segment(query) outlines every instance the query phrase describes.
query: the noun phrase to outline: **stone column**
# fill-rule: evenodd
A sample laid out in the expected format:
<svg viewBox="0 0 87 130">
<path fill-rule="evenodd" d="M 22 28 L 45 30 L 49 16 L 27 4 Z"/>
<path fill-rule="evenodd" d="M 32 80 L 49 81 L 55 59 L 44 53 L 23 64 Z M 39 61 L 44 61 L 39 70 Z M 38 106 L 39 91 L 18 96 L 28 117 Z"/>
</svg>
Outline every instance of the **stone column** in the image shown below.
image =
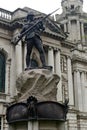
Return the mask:
<svg viewBox="0 0 87 130">
<path fill-rule="evenodd" d="M 28 121 L 28 130 L 39 130 L 38 121 Z"/>
<path fill-rule="evenodd" d="M 52 66 L 53 68 L 53 73 L 54 71 L 54 52 L 52 47 L 49 47 L 48 52 L 48 65 Z"/>
<path fill-rule="evenodd" d="M 28 121 L 28 130 L 33 130 L 33 128 L 32 121 Z"/>
<path fill-rule="evenodd" d="M 69 36 L 69 40 L 71 40 L 71 21 L 68 21 L 68 28 Z"/>
<path fill-rule="evenodd" d="M 22 44 L 20 40 L 17 46 L 16 44 L 16 67 L 17 77 L 22 71 Z"/>
<path fill-rule="evenodd" d="M 67 117 L 67 126 L 69 126 L 65 129 L 63 130 L 79 130 L 78 127 L 77 119 L 77 115 L 76 110 L 70 110 L 72 111 L 68 112 Z"/>
<path fill-rule="evenodd" d="M 64 32 L 67 32 L 66 26 L 66 22 L 64 25 Z"/>
<path fill-rule="evenodd" d="M 78 69 L 75 73 L 74 71 L 74 83 L 75 87 L 74 85 L 75 89 L 75 104 L 78 110 L 82 111 L 82 95 L 81 82 L 81 78 L 80 71 Z"/>
<path fill-rule="evenodd" d="M 68 85 L 69 99 L 69 105 L 74 105 L 74 94 L 73 91 L 74 93 L 73 87 L 72 74 L 72 68 L 71 63 L 71 59 L 68 55 L 67 60 L 67 64 L 68 78 Z"/>
<path fill-rule="evenodd" d="M 24 44 L 24 70 L 26 67 L 26 55 L 27 51 L 26 44 Z"/>
<path fill-rule="evenodd" d="M 9 90 L 10 88 L 10 92 L 11 96 L 14 96 L 16 93 L 16 47 L 13 45 L 11 45 L 11 62 L 10 75 L 10 83 L 9 88 L 10 86 Z"/>
<path fill-rule="evenodd" d="M 77 19 L 77 32 L 78 40 L 81 40 L 80 29 L 80 23 Z"/>
<path fill-rule="evenodd" d="M 82 96 L 81 83 L 81 78 L 80 71 L 77 71 L 77 82 L 78 94 L 78 104 L 79 110 L 83 111 L 82 110 Z"/>
<path fill-rule="evenodd" d="M 85 86 L 85 72 L 82 72 L 81 75 L 81 84 L 82 96 L 82 102 L 83 110 L 85 111 L 86 110 L 85 107 L 85 96 L 84 98 L 85 92 L 85 88 L 84 90 Z"/>
<path fill-rule="evenodd" d="M 39 130 L 38 121 L 34 121 L 33 124 L 33 130 Z"/>
<path fill-rule="evenodd" d="M 85 38 L 84 29 L 84 25 L 85 24 L 81 23 L 81 28 L 82 38 L 82 42 L 85 43 Z"/>
<path fill-rule="evenodd" d="M 78 110 L 78 94 L 77 81 L 77 71 L 75 69 L 73 74 L 74 80 L 74 89 L 75 101 L 75 106 Z"/>
<path fill-rule="evenodd" d="M 60 77 L 60 80 L 57 86 L 57 101 L 62 102 L 63 98 L 62 100 L 62 91 L 61 78 L 61 70 L 60 57 L 60 49 L 57 49 L 55 53 L 55 63 L 56 75 L 57 73 Z"/>
<path fill-rule="evenodd" d="M 11 59 L 9 63 L 8 59 L 6 62 L 6 73 L 5 80 L 6 78 L 5 83 L 5 92 L 6 94 L 10 94 L 10 88 L 9 87 L 10 83 L 9 79 L 10 73 L 10 71 Z"/>
<path fill-rule="evenodd" d="M 9 98 L 11 97 L 8 95 L 13 94 L 11 88 L 10 88 L 10 80 L 11 78 L 10 77 L 11 77 L 10 71 L 11 72 L 11 59 L 9 59 L 6 61 L 6 75 L 5 75 L 5 93 L 6 93 L 6 101 L 9 102 L 10 99 Z M 13 89 L 15 89 L 13 88 Z M 10 90 L 11 90 L 11 91 Z M 11 93 L 10 93 L 11 92 Z"/>
</svg>

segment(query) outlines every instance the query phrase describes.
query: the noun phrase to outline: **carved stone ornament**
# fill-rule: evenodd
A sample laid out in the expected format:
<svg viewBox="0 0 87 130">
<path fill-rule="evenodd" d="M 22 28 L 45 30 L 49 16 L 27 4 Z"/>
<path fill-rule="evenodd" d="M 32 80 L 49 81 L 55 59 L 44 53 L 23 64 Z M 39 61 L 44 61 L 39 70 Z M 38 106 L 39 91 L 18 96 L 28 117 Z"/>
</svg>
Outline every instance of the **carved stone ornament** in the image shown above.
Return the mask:
<svg viewBox="0 0 87 130">
<path fill-rule="evenodd" d="M 32 70 L 28 70 L 21 73 L 18 78 L 16 83 L 18 94 L 18 101 L 22 101 L 27 99 L 28 97 L 33 95 L 34 96 L 40 100 L 38 101 L 48 101 L 46 100 L 56 101 L 57 87 L 58 81 L 59 83 L 60 78 L 57 74 L 53 73 L 49 70 L 45 69 L 30 69 Z"/>
</svg>

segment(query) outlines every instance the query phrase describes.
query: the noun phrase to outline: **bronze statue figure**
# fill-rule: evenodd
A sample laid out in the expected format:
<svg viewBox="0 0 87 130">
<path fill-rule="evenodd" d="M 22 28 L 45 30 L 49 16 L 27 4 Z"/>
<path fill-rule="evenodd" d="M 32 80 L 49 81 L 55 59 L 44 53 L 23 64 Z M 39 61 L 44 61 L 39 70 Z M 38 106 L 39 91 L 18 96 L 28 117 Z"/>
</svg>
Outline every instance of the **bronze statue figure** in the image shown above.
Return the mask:
<svg viewBox="0 0 87 130">
<path fill-rule="evenodd" d="M 45 30 L 45 27 L 43 26 L 43 22 L 39 22 L 41 23 L 37 24 L 37 26 L 30 31 L 32 32 L 28 32 L 25 37 L 25 40 L 27 44 L 27 48 L 26 61 L 27 68 L 30 68 L 30 57 L 32 50 L 33 46 L 35 46 L 35 47 L 38 51 L 40 55 L 40 57 L 42 64 L 43 67 L 46 66 L 45 56 L 43 46 L 42 41 L 40 37 L 40 32 Z M 34 18 L 34 14 L 33 13 L 29 13 L 27 16 L 27 22 L 23 27 L 22 32 L 21 30 L 20 35 L 28 29 L 26 28 L 28 28 L 34 25 L 36 21 Z"/>
<path fill-rule="evenodd" d="M 16 46 L 18 42 L 18 41 L 22 39 L 23 36 L 25 36 L 25 40 L 27 44 L 27 50 L 26 59 L 26 63 L 27 69 L 30 69 L 31 67 L 30 61 L 30 57 L 32 50 L 33 46 L 35 46 L 35 47 L 38 51 L 40 55 L 40 59 L 42 63 L 42 68 L 49 69 L 51 70 L 52 68 L 52 66 L 47 66 L 46 64 L 45 55 L 43 47 L 42 39 L 40 37 L 40 33 L 44 31 L 45 29 L 45 25 L 44 27 L 43 21 L 52 14 L 58 10 L 58 9 L 56 10 L 42 18 L 42 19 L 38 21 L 33 17 L 35 17 L 33 13 L 31 12 L 27 15 L 26 20 L 27 18 L 27 22 L 23 27 L 20 33 L 20 35 L 15 39 L 17 40 L 13 40 L 12 44 L 13 42 Z"/>
</svg>

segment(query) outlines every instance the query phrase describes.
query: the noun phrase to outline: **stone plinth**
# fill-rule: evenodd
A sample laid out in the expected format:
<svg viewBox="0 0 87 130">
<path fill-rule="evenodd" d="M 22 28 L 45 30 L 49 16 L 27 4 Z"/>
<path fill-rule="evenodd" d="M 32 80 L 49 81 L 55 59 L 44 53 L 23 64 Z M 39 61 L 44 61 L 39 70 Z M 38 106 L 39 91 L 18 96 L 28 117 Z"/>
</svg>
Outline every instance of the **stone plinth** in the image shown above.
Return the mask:
<svg viewBox="0 0 87 130">
<path fill-rule="evenodd" d="M 57 85 L 60 79 L 60 77 L 56 74 L 52 73 L 50 70 L 44 69 L 30 69 L 32 70 L 28 70 L 21 73 L 18 78 L 16 83 L 18 94 L 18 101 L 22 101 L 26 99 L 30 96 L 32 95 L 36 97 L 39 100 L 45 101 L 49 100 L 52 101 L 56 101 L 57 89 Z"/>
</svg>

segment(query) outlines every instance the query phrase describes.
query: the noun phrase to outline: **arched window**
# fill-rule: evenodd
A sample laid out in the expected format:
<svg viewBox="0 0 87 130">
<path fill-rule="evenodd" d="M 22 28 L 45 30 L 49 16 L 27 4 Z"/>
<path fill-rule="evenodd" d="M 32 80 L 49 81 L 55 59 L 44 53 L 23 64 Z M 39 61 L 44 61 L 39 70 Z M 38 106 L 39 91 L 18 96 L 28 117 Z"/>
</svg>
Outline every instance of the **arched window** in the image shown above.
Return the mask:
<svg viewBox="0 0 87 130">
<path fill-rule="evenodd" d="M 5 66 L 6 62 L 4 54 L 0 52 L 0 92 L 5 92 Z"/>
</svg>

